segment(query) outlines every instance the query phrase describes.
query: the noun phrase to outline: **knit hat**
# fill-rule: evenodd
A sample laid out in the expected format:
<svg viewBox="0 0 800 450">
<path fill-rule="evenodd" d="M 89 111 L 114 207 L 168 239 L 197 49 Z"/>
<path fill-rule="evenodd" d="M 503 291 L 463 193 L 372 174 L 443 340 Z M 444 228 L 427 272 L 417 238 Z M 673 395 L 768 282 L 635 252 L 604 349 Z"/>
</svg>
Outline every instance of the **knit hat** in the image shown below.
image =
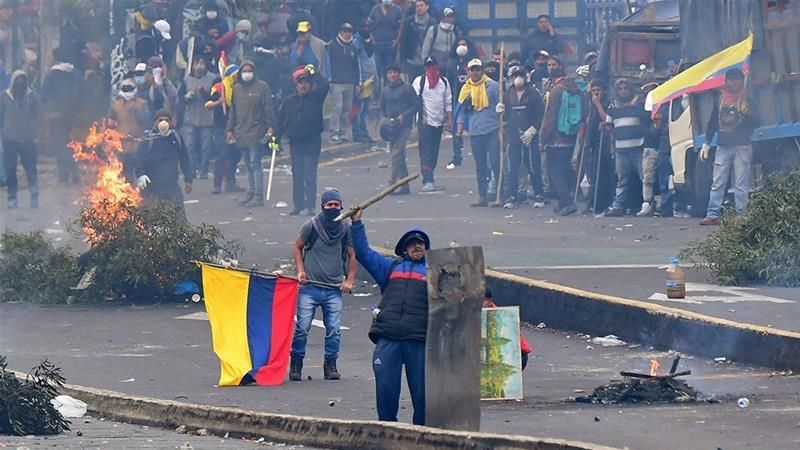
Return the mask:
<svg viewBox="0 0 800 450">
<path fill-rule="evenodd" d="M 252 28 L 252 25 L 249 20 L 243 19 L 237 22 L 234 30 L 237 32 L 245 32 L 250 33 Z"/>
<path fill-rule="evenodd" d="M 156 112 L 154 116 L 154 120 L 156 120 L 160 118 L 166 118 L 170 120 L 171 121 L 172 120 L 172 116 L 171 112 L 167 109 L 164 108 Z"/>
<path fill-rule="evenodd" d="M 343 200 L 341 195 L 339 191 L 335 188 L 329 188 L 321 195 L 321 206 L 323 206 L 327 203 L 331 201 L 337 201 L 341 204 L 343 204 Z"/>
</svg>

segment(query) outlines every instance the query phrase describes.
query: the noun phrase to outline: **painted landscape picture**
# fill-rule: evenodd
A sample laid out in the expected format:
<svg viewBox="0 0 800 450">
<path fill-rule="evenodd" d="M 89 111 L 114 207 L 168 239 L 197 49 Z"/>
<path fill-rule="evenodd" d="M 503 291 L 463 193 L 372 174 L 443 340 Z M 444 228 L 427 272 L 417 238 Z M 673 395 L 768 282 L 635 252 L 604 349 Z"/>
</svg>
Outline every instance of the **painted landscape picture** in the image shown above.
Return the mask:
<svg viewBox="0 0 800 450">
<path fill-rule="evenodd" d="M 519 307 L 482 308 L 481 350 L 481 400 L 500 400 L 523 399 L 523 391 L 520 340 Z"/>
</svg>

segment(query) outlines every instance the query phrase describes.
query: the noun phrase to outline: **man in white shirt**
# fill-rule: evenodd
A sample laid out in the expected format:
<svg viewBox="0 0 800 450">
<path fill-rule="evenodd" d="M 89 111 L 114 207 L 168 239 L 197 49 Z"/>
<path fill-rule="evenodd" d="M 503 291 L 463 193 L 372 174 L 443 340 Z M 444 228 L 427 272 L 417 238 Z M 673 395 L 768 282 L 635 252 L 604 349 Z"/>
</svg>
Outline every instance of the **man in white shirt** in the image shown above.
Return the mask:
<svg viewBox="0 0 800 450">
<path fill-rule="evenodd" d="M 434 171 L 438 162 L 439 152 L 443 128 L 447 126 L 449 130 L 452 126 L 452 92 L 449 82 L 445 77 L 441 76 L 438 62 L 434 56 L 429 56 L 424 62 L 424 73 L 413 81 L 412 85 L 421 103 L 418 125 L 419 133 L 419 147 L 423 188 L 422 192 L 430 192 L 438 190 L 434 182 Z"/>
</svg>

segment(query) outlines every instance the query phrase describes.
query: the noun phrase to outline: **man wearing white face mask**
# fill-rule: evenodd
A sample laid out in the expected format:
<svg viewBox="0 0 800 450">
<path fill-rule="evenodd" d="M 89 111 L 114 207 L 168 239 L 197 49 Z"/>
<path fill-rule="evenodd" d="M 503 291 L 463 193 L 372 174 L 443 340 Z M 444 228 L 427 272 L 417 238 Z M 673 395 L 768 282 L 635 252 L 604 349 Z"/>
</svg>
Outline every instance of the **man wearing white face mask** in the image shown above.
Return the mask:
<svg viewBox="0 0 800 450">
<path fill-rule="evenodd" d="M 203 16 L 195 22 L 195 30 L 200 36 L 207 37 L 210 29 L 216 29 L 221 36 L 229 31 L 229 27 L 222 14 L 220 14 L 216 0 L 207 0 L 203 7 Z"/>
<path fill-rule="evenodd" d="M 425 61 L 429 56 L 434 56 L 442 67 L 447 67 L 450 65 L 451 51 L 458 37 L 458 31 L 455 24 L 456 17 L 454 10 L 448 7 L 444 9 L 442 19 L 438 25 L 430 27 L 426 34 L 422 49 L 422 57 Z"/>
<path fill-rule="evenodd" d="M 122 143 L 123 149 L 120 159 L 123 164 L 123 172 L 127 180 L 132 181 L 135 162 L 136 143 L 135 139 L 142 138 L 144 131 L 152 125 L 152 117 L 146 101 L 138 95 L 137 87 L 133 79 L 133 74 L 129 72 L 120 84 L 120 90 L 111 105 L 109 116 L 116 124 L 118 130 L 126 136 Z"/>
<path fill-rule="evenodd" d="M 145 201 L 161 200 L 171 202 L 182 210 L 184 206 L 183 199 L 183 194 L 178 183 L 179 175 L 178 170 L 182 171 L 184 176 L 184 190 L 188 195 L 192 190 L 193 172 L 190 165 L 189 156 L 180 134 L 172 129 L 173 124 L 171 113 L 165 109 L 156 113 L 151 136 L 144 140 L 139 144 L 135 174 L 137 178 L 137 186 L 141 191 Z"/>
</svg>

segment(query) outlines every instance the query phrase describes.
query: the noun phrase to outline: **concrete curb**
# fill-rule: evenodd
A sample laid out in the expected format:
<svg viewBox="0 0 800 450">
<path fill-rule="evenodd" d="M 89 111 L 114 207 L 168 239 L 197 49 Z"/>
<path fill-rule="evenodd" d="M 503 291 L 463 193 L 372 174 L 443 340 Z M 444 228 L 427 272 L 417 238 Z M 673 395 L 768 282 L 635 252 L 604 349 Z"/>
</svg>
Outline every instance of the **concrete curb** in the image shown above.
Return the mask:
<svg viewBox="0 0 800 450">
<path fill-rule="evenodd" d="M 262 437 L 271 441 L 336 449 L 379 449 L 394 450 L 428 449 L 513 450 L 521 449 L 544 450 L 615 450 L 609 447 L 573 441 L 534 437 L 451 431 L 405 424 L 373 421 L 344 420 L 283 415 L 228 407 L 216 407 L 128 395 L 122 393 L 67 384 L 61 392 L 86 402 L 90 412 L 109 418 L 134 423 L 165 428 L 173 428 L 183 425 L 190 430 L 205 428 L 212 434 L 221 435 Z M 17 376 L 25 376 L 17 372 Z"/>
<path fill-rule="evenodd" d="M 613 334 L 625 340 L 664 349 L 670 349 L 707 357 L 725 357 L 729 360 L 782 370 L 800 370 L 800 333 L 729 320 L 646 302 L 595 293 L 556 284 L 487 269 L 485 273 L 487 285 L 492 290 L 495 303 L 501 306 L 519 305 L 521 320 L 535 324 L 543 322 L 550 328 L 579 331 L 596 336 Z M 393 256 L 393 251 L 373 246 L 380 253 Z M 364 276 L 370 276 L 362 269 Z"/>
</svg>

